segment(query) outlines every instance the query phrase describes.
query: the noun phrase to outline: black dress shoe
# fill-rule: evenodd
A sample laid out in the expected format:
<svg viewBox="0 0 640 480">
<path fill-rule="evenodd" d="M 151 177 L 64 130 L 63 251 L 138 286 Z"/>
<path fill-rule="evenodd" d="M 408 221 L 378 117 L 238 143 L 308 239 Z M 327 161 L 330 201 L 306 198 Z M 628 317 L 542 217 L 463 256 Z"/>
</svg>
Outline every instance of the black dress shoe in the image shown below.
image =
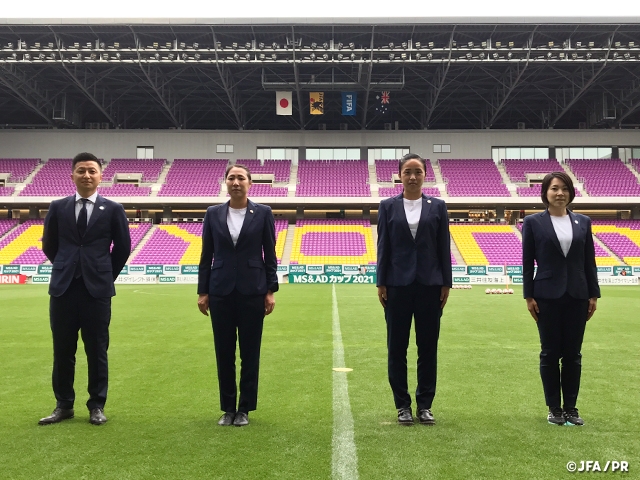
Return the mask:
<svg viewBox="0 0 640 480">
<path fill-rule="evenodd" d="M 223 426 L 229 426 L 233 425 L 234 420 L 235 416 L 235 412 L 227 412 L 222 415 L 218 421 L 218 425 Z"/>
<path fill-rule="evenodd" d="M 51 415 L 43 418 L 39 420 L 38 425 L 47 425 L 51 424 L 58 423 L 64 420 L 74 418 L 74 409 L 69 409 L 55 408 Z"/>
<path fill-rule="evenodd" d="M 411 408 L 400 408 L 402 409 L 398 409 L 398 424 L 403 425 L 413 425 L 414 422 Z"/>
<path fill-rule="evenodd" d="M 245 426 L 249 424 L 248 415 L 247 413 L 241 412 L 237 412 L 233 421 L 233 425 L 236 426 Z"/>
<path fill-rule="evenodd" d="M 95 408 L 90 410 L 90 423 L 94 425 L 101 425 L 107 422 L 107 418 L 104 414 L 104 412 L 102 408 Z"/>
<path fill-rule="evenodd" d="M 435 425 L 435 419 L 430 409 L 419 409 L 417 413 L 417 417 L 420 423 L 420 424 L 427 425 Z"/>
</svg>

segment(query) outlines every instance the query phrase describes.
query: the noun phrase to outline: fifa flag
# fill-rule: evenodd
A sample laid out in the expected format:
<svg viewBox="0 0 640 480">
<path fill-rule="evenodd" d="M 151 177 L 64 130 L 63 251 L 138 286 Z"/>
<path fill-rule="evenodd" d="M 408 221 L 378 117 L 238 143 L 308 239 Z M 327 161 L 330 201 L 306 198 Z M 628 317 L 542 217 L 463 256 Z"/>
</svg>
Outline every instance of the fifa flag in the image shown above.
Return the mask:
<svg viewBox="0 0 640 480">
<path fill-rule="evenodd" d="M 355 116 L 356 112 L 357 92 L 342 92 L 342 116 Z"/>
<path fill-rule="evenodd" d="M 324 92 L 310 92 L 309 96 L 310 102 L 310 115 L 322 115 L 324 112 Z"/>
<path fill-rule="evenodd" d="M 276 111 L 277 115 L 292 115 L 292 91 L 277 91 L 276 94 Z"/>
</svg>

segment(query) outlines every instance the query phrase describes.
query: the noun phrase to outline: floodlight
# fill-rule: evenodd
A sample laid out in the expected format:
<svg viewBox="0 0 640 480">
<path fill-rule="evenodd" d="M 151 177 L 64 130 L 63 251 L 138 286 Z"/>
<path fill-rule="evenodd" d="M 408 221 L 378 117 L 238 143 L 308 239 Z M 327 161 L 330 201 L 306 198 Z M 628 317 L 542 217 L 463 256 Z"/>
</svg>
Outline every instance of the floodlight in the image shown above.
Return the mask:
<svg viewBox="0 0 640 480">
<path fill-rule="evenodd" d="M 237 42 L 233 42 L 232 44 L 232 48 L 235 49 L 239 48 L 238 47 L 238 43 Z"/>
<path fill-rule="evenodd" d="M 494 52 L 492 55 L 492 58 L 495 60 L 499 59 L 499 54 Z"/>
<path fill-rule="evenodd" d="M 169 59 L 167 60 L 172 60 L 170 61 L 174 60 L 175 57 L 173 53 L 169 53 L 167 58 Z"/>
<path fill-rule="evenodd" d="M 195 42 L 193 44 L 193 48 L 196 49 L 200 48 L 199 47 L 199 43 Z"/>
<path fill-rule="evenodd" d="M 92 48 L 93 46 L 91 42 L 87 42 L 86 44 L 86 48 Z"/>
<path fill-rule="evenodd" d="M 155 49 L 159 48 L 159 46 L 158 42 L 153 42 L 152 46 L 154 47 L 152 48 L 157 48 Z"/>
<path fill-rule="evenodd" d="M 353 50 L 354 48 L 355 50 L 355 44 L 352 42 L 349 43 L 349 48 Z"/>
<path fill-rule="evenodd" d="M 514 46 L 514 42 L 510 41 L 509 43 L 508 41 L 508 46 L 509 48 L 513 48 Z"/>
<path fill-rule="evenodd" d="M 487 47 L 487 43 L 488 42 L 485 41 L 481 42 L 481 46 L 482 48 L 486 48 Z"/>
<path fill-rule="evenodd" d="M 172 47 L 172 43 L 170 42 L 166 42 L 165 45 L 167 49 L 173 48 Z"/>
<path fill-rule="evenodd" d="M 322 55 L 322 59 L 325 61 L 328 61 L 329 58 L 328 53 L 327 55 L 326 53 Z"/>
<path fill-rule="evenodd" d="M 259 49 L 261 49 L 261 50 L 265 48 L 265 44 L 262 42 L 261 41 L 258 45 Z"/>
<path fill-rule="evenodd" d="M 408 48 L 408 44 L 405 40 L 405 42 L 402 42 L 401 45 L 403 49 L 407 49 Z"/>
<path fill-rule="evenodd" d="M 74 42 L 73 47 L 74 48 L 78 49 L 80 46 L 81 45 L 77 42 Z M 24 48 L 26 48 L 26 45 L 23 45 Z"/>
<path fill-rule="evenodd" d="M 433 56 L 432 53 L 429 52 L 427 55 L 427 59 L 430 60 L 432 60 Z"/>
<path fill-rule="evenodd" d="M 419 42 L 415 42 L 414 45 L 414 46 L 416 49 L 420 49 L 421 47 L 421 42 L 417 41 Z"/>
<path fill-rule="evenodd" d="M 595 45 L 595 43 L 593 42 L 588 42 L 588 46 L 589 48 L 593 48 Z"/>
<path fill-rule="evenodd" d="M 577 48 L 581 48 L 582 46 L 582 42 L 580 41 L 576 42 L 575 44 Z"/>
<path fill-rule="evenodd" d="M 249 61 L 251 58 L 250 54 L 248 53 L 246 53 L 245 56 L 245 60 Z"/>
<path fill-rule="evenodd" d="M 271 46 L 272 46 L 272 49 L 276 50 L 277 48 L 278 50 L 279 46 L 276 42 L 273 42 Z"/>
<path fill-rule="evenodd" d="M 271 56 L 272 61 L 276 61 L 277 60 L 277 56 L 274 52 Z"/>
<path fill-rule="evenodd" d="M 390 55 L 389 53 L 389 60 L 393 61 L 395 57 L 395 54 L 391 53 Z"/>
<path fill-rule="evenodd" d="M 316 57 L 315 53 L 311 53 L 310 55 L 310 59 L 313 61 L 317 60 L 316 59 Z"/>
<path fill-rule="evenodd" d="M 342 42 L 339 42 L 337 46 L 338 49 L 342 49 L 344 46 Z"/>
<path fill-rule="evenodd" d="M 182 56 L 182 60 L 186 60 L 185 61 L 188 59 L 188 55 L 185 53 L 183 53 Z"/>
<path fill-rule="evenodd" d="M 340 60 L 342 60 L 344 56 L 343 57 L 343 53 L 342 55 L 341 53 L 337 55 L 337 59 Z"/>
<path fill-rule="evenodd" d="M 586 56 L 587 59 L 591 59 L 592 55 L 591 53 L 587 53 Z"/>
<path fill-rule="evenodd" d="M 548 47 L 554 47 L 554 43 L 553 41 L 549 41 L 548 43 Z"/>
<path fill-rule="evenodd" d="M 496 48 L 500 48 L 502 47 L 502 43 L 499 41 L 495 42 L 494 44 Z"/>
<path fill-rule="evenodd" d="M 180 42 L 179 46 L 181 49 L 185 49 L 186 48 L 186 44 L 184 42 Z"/>
<path fill-rule="evenodd" d="M 322 45 L 325 50 L 329 49 L 329 44 L 328 42 L 324 42 L 323 45 Z M 339 48 L 341 48 L 340 46 Z"/>
<path fill-rule="evenodd" d="M 53 51 L 50 55 L 50 59 L 53 60 L 57 59 L 56 58 L 56 53 L 54 52 Z"/>
<path fill-rule="evenodd" d="M 508 52 L 507 54 L 507 58 L 510 59 L 512 59 L 513 55 L 511 52 Z"/>
<path fill-rule="evenodd" d="M 259 55 L 259 59 L 263 61 L 266 59 L 266 55 L 262 53 Z"/>
<path fill-rule="evenodd" d="M 13 44 L 14 43 L 10 42 L 7 44 L 7 48 L 9 49 L 13 49 Z"/>
<path fill-rule="evenodd" d="M 79 53 L 78 53 L 75 58 L 78 60 L 81 60 L 82 59 L 82 55 Z"/>
<path fill-rule="evenodd" d="M 116 53 L 116 59 L 119 60 L 121 59 L 121 55 L 120 53 Z"/>
<path fill-rule="evenodd" d="M 357 56 L 353 53 L 350 54 L 350 59 L 351 61 L 355 61 L 356 57 Z"/>
<path fill-rule="evenodd" d="M 473 48 L 474 46 L 474 42 L 470 41 L 469 43 L 468 41 L 468 46 L 469 48 Z"/>
<path fill-rule="evenodd" d="M 42 53 L 41 52 L 38 56 L 39 61 L 40 60 L 44 60 L 45 59 L 45 55 Z"/>
<path fill-rule="evenodd" d="M 155 60 L 158 60 L 159 62 L 160 58 L 160 54 L 158 53 L 157 52 L 154 56 Z"/>
<path fill-rule="evenodd" d="M 579 57 L 578 56 L 577 53 L 572 53 L 571 56 L 572 59 L 575 60 Z"/>
<path fill-rule="evenodd" d="M 233 58 L 236 62 L 237 61 L 240 59 L 240 55 L 238 53 L 234 53 Z"/>
<path fill-rule="evenodd" d="M 630 55 L 629 53 L 625 53 L 624 56 L 624 57 L 626 60 L 630 59 Z"/>
<path fill-rule="evenodd" d="M 200 54 L 196 53 L 194 56 L 194 59 L 197 61 L 199 61 L 201 57 Z"/>
<path fill-rule="evenodd" d="M 113 47 L 115 48 L 119 48 L 120 46 L 119 42 L 114 42 Z"/>
<path fill-rule="evenodd" d="M 419 53 L 415 53 L 417 54 L 415 56 L 416 60 L 420 60 L 422 57 L 423 56 Z"/>
<path fill-rule="evenodd" d="M 470 53 L 468 53 L 464 56 L 469 60 L 473 59 L 472 58 L 472 54 Z"/>
<path fill-rule="evenodd" d="M 482 52 L 478 55 L 479 59 L 483 60 L 485 58 L 485 54 Z"/>
<path fill-rule="evenodd" d="M 630 41 L 628 45 L 630 47 L 635 47 L 635 43 L 634 41 Z"/>
<path fill-rule="evenodd" d="M 434 48 L 434 42 L 429 42 L 428 45 L 429 48 Z"/>
<path fill-rule="evenodd" d="M 395 48 L 395 44 L 392 42 L 391 41 L 388 45 L 390 49 L 394 49 Z"/>
<path fill-rule="evenodd" d="M 100 42 L 99 44 L 99 48 L 101 49 L 105 49 L 106 48 L 106 44 L 104 42 Z M 49 48 L 50 48 L 54 45 L 52 44 L 51 43 Z"/>
<path fill-rule="evenodd" d="M 548 59 L 551 59 L 552 58 L 552 54 L 551 52 L 547 52 L 546 56 L 547 56 Z"/>
<path fill-rule="evenodd" d="M 24 60 L 31 60 L 31 55 L 29 54 L 25 54 L 24 56 Z"/>
<path fill-rule="evenodd" d="M 38 49 L 42 46 L 41 45 L 39 42 L 35 42 L 34 45 L 34 47 L 32 48 Z"/>
<path fill-rule="evenodd" d="M 92 60 L 96 60 L 97 56 L 95 53 L 93 53 L 90 55 L 90 59 Z"/>
<path fill-rule="evenodd" d="M 105 52 L 102 56 L 102 60 L 107 60 L 109 59 L 109 55 L 106 53 Z"/>
<path fill-rule="evenodd" d="M 251 45 L 252 46 L 250 42 L 246 42 L 245 44 L 245 48 L 247 49 L 251 49 Z"/>
<path fill-rule="evenodd" d="M 614 46 L 617 48 L 621 47 L 621 42 L 618 41 L 614 43 Z"/>
<path fill-rule="evenodd" d="M 401 59 L 403 60 L 407 60 L 407 55 L 406 53 L 402 53 L 401 55 Z"/>
<path fill-rule="evenodd" d="M 311 48 L 314 49 L 318 48 L 317 47 L 317 43 L 316 42 L 312 42 L 311 44 Z"/>
</svg>

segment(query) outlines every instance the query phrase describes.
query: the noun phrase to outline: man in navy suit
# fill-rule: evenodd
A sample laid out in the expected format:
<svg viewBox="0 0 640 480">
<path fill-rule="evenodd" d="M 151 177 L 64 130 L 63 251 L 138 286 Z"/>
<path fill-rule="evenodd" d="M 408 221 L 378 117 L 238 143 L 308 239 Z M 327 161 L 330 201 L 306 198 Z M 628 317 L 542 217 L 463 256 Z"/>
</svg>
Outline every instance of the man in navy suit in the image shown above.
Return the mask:
<svg viewBox="0 0 640 480">
<path fill-rule="evenodd" d="M 198 308 L 205 315 L 211 314 L 216 356 L 221 409 L 224 413 L 217 423 L 222 426 L 244 426 L 248 424 L 248 413 L 256 409 L 257 403 L 259 363 L 264 316 L 270 314 L 275 306 L 274 293 L 278 290 L 277 269 L 277 259 L 275 251 L 275 222 L 270 207 L 252 202 L 246 197 L 251 184 L 251 176 L 248 169 L 240 165 L 233 165 L 227 168 L 225 178 L 230 200 L 225 204 L 209 207 L 204 218 L 198 285 Z M 241 363 L 239 402 L 237 396 L 235 361 L 236 338 L 239 344 Z"/>
<path fill-rule="evenodd" d="M 111 297 L 115 295 L 114 282 L 128 259 L 131 245 L 127 217 L 122 206 L 97 194 L 97 188 L 102 178 L 101 162 L 91 153 L 80 153 L 73 160 L 71 175 L 77 190 L 75 195 L 52 202 L 45 219 L 42 246 L 43 251 L 52 264 L 52 272 L 49 290 L 50 298 L 50 323 L 53 337 L 54 357 L 52 381 L 57 404 L 52 414 L 38 421 L 40 425 L 56 423 L 74 416 L 75 393 L 74 389 L 75 357 L 79 330 L 82 337 L 87 358 L 89 378 L 88 383 L 90 422 L 96 425 L 104 424 L 107 420 L 104 411 L 108 386 L 108 370 L 107 351 L 109 343 L 109 328 L 111 313 Z"/>
<path fill-rule="evenodd" d="M 529 311 L 537 325 L 541 342 L 540 371 L 546 401 L 549 411 L 547 419 L 549 423 L 559 425 L 583 425 L 584 421 L 580 416 L 576 407 L 581 377 L 581 349 L 586 323 L 595 312 L 600 295 L 590 217 L 572 212 L 567 208 L 576 195 L 571 178 L 564 172 L 553 172 L 544 177 L 541 187 L 541 198 L 547 209 L 543 212 L 525 217 L 523 225 L 523 292 Z M 534 278 L 534 261 L 537 262 L 537 272 Z M 563 368 L 558 367 L 561 358 Z"/>
<path fill-rule="evenodd" d="M 381 201 L 378 213 L 377 283 L 379 300 L 384 308 L 387 327 L 388 365 L 388 375 L 398 414 L 398 424 L 409 425 L 414 423 L 407 383 L 407 351 L 410 335 L 412 316 L 415 321 L 416 342 L 418 348 L 416 400 L 418 421 L 422 424 L 433 425 L 435 421 L 431 408 L 436 389 L 437 351 L 441 316 L 452 285 L 452 276 L 448 216 L 445 203 L 440 199 L 425 196 L 421 190 L 426 171 L 426 161 L 416 154 L 407 154 L 400 160 L 399 171 L 403 186 L 403 194 Z"/>
</svg>

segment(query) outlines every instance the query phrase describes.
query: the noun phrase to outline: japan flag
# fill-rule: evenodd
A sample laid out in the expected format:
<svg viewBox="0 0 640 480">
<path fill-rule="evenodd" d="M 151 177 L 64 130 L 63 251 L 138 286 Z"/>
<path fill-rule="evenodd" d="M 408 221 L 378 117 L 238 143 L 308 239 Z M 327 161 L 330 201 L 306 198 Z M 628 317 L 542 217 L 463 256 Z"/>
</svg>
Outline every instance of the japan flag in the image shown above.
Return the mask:
<svg viewBox="0 0 640 480">
<path fill-rule="evenodd" d="M 276 111 L 277 115 L 292 115 L 292 91 L 286 92 L 276 92 Z"/>
</svg>

